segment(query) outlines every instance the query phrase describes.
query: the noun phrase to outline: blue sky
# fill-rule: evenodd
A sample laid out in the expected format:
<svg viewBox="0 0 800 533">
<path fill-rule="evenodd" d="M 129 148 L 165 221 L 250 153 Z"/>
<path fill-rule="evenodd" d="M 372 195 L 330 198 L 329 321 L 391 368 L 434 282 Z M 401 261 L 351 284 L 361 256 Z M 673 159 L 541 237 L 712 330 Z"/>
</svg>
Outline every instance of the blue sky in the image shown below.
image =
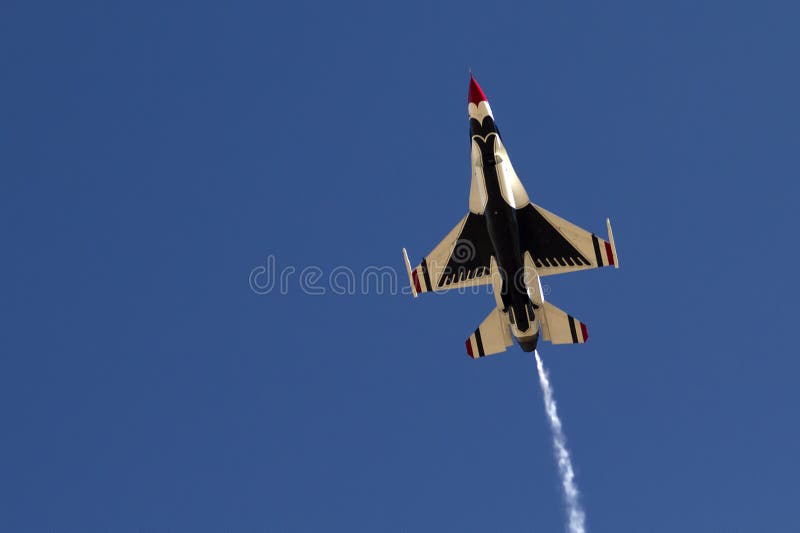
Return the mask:
<svg viewBox="0 0 800 533">
<path fill-rule="evenodd" d="M 465 357 L 463 341 L 493 305 L 491 295 L 306 295 L 293 283 L 287 294 L 254 294 L 247 275 L 273 254 L 279 267 L 360 268 L 388 265 L 404 276 L 399 248 L 406 246 L 415 261 L 430 250 L 467 210 L 469 177 L 466 99 L 469 67 L 487 93 L 516 169 L 535 203 L 602 235 L 605 216 L 612 217 L 622 267 L 546 279 L 550 301 L 588 323 L 592 338 L 586 346 L 542 347 L 576 467 L 590 531 L 798 531 L 798 460 L 797 242 L 800 153 L 797 5 L 793 2 L 668 1 L 597 3 L 530 2 L 274 3 L 141 2 L 128 5 L 6 1 L 0 8 L 0 236 L 3 252 L 0 264 L 0 529 L 7 531 L 562 531 L 565 516 L 533 359 L 518 349 L 476 362 Z"/>
</svg>

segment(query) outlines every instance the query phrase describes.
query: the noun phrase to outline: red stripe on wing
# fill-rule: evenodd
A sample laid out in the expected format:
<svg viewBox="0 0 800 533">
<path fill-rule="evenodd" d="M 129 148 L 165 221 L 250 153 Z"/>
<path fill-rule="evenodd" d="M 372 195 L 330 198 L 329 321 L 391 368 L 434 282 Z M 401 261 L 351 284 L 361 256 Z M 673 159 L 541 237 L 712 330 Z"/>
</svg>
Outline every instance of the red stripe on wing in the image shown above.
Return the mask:
<svg viewBox="0 0 800 533">
<path fill-rule="evenodd" d="M 607 254 L 609 262 L 609 266 L 614 266 L 615 264 L 614 256 L 612 250 L 610 243 L 606 242 L 605 243 L 605 247 Z"/>
<path fill-rule="evenodd" d="M 415 269 L 412 273 L 412 278 L 415 289 L 417 293 L 418 294 L 422 292 L 417 270 Z"/>
</svg>

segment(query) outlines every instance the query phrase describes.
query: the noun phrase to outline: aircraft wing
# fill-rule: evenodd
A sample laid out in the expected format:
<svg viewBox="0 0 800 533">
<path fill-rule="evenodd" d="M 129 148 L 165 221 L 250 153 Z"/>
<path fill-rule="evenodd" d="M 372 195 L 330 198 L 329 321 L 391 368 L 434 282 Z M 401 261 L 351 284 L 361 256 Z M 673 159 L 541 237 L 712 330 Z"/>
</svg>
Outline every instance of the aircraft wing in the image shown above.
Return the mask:
<svg viewBox="0 0 800 533">
<path fill-rule="evenodd" d="M 611 230 L 610 221 L 606 220 L 609 233 L 609 242 L 532 203 L 517 211 L 517 217 L 520 233 L 520 241 L 524 251 L 529 251 L 540 276 L 545 276 L 607 266 L 620 267 Z"/>
<path fill-rule="evenodd" d="M 483 216 L 469 212 L 415 268 L 411 269 L 406 255 L 405 260 L 415 298 L 420 293 L 481 285 L 491 283 L 490 268 L 492 248 L 485 222 Z"/>
</svg>

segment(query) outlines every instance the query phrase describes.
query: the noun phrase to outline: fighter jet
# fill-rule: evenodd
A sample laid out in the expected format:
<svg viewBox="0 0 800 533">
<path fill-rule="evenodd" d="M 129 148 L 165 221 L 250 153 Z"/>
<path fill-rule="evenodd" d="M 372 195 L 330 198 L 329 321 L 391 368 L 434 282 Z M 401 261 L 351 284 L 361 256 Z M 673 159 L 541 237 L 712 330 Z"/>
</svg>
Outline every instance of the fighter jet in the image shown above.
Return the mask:
<svg viewBox="0 0 800 533">
<path fill-rule="evenodd" d="M 606 219 L 608 234 L 607 241 L 532 203 L 514 169 L 496 124 L 489 102 L 471 74 L 468 97 L 472 173 L 468 212 L 430 253 L 412 270 L 405 247 L 403 255 L 413 295 L 491 284 L 497 305 L 465 342 L 467 354 L 474 359 L 502 352 L 513 344 L 513 336 L 525 352 L 535 351 L 539 338 L 554 344 L 583 343 L 588 340 L 588 330 L 584 323 L 544 300 L 540 279 L 545 276 L 608 266 L 619 267 L 610 220 Z"/>
</svg>

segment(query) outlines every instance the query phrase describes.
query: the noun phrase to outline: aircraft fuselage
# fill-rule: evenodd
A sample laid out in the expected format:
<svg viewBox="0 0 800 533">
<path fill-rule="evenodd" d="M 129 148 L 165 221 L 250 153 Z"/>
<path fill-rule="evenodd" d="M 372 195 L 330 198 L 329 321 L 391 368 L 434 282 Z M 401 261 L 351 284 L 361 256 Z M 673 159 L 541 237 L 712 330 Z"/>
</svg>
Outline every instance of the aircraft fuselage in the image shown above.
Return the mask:
<svg viewBox="0 0 800 533">
<path fill-rule="evenodd" d="M 527 272 L 521 246 L 517 210 L 529 204 L 528 196 L 514 171 L 486 101 L 470 104 L 470 120 L 473 176 L 469 210 L 484 217 L 500 276 L 499 294 L 513 332 L 524 351 L 533 351 L 537 344 L 539 327 L 536 313 L 537 305 L 530 299 L 527 283 L 539 283 L 534 271 Z"/>
</svg>

